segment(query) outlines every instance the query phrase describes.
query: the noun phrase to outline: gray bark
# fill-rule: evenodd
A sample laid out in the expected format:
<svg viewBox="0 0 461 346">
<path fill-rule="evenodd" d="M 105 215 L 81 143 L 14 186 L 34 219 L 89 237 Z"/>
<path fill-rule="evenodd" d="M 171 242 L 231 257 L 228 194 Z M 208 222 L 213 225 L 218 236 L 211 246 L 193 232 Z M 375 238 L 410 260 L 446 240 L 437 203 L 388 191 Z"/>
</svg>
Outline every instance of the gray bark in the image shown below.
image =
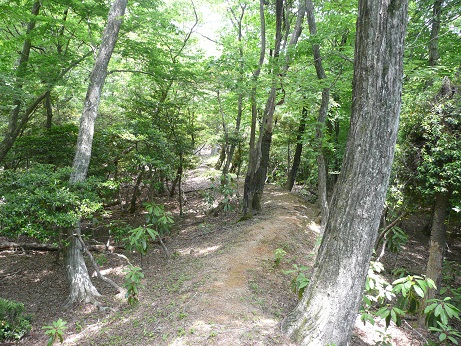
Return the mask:
<svg viewBox="0 0 461 346">
<path fill-rule="evenodd" d="M 108 17 L 108 21 L 102 37 L 101 45 L 99 49 L 93 70 L 90 77 L 90 81 L 84 104 L 77 143 L 77 147 L 73 165 L 73 170 L 70 179 L 70 183 L 76 183 L 85 180 L 90 162 L 95 120 L 96 120 L 100 97 L 107 73 L 107 67 L 117 39 L 118 34 L 127 3 L 127 0 L 114 0 L 111 6 Z M 66 266 L 68 278 L 70 285 L 70 294 L 65 305 L 69 307 L 75 303 L 83 302 L 95 302 L 95 298 L 100 295 L 92 283 L 85 264 L 82 245 L 79 239 L 82 236 L 79 222 L 71 235 L 66 255 Z"/>
<path fill-rule="evenodd" d="M 283 322 L 282 329 L 301 345 L 321 345 L 334 344 L 344 346 L 348 344 L 361 301 L 365 280 L 378 230 L 380 218 L 386 194 L 398 128 L 402 85 L 403 40 L 407 21 L 407 1 L 359 0 L 354 69 L 353 100 L 350 131 L 340 176 L 332 198 L 329 218 L 327 222 L 324 236 L 317 256 L 311 281 L 301 301 Z"/>
</svg>

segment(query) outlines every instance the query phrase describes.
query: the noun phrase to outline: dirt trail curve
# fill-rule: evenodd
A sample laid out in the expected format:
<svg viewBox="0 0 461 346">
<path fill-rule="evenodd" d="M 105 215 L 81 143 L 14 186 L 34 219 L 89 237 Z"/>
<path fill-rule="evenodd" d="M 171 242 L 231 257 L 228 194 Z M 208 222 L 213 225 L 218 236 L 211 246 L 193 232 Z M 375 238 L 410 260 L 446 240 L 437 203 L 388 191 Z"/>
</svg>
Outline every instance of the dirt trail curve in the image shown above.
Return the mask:
<svg viewBox="0 0 461 346">
<path fill-rule="evenodd" d="M 210 278 L 198 291 L 188 311 L 191 325 L 188 330 L 193 332 L 176 339 L 171 345 L 202 345 L 211 341 L 219 345 L 288 345 L 289 343 L 278 331 L 278 325 L 283 309 L 275 307 L 285 295 L 278 292 L 279 286 L 289 290 L 286 282 L 289 278 L 280 276 L 280 269 L 273 268 L 275 248 L 296 249 L 290 243 L 304 240 L 303 244 L 299 244 L 307 249 L 315 238 L 315 228 L 313 211 L 306 208 L 296 196 L 273 186 L 267 186 L 265 190 L 263 212 L 252 219 L 234 224 L 231 232 L 204 244 L 199 244 L 197 249 L 191 248 L 190 253 L 198 255 L 211 251 L 204 264 Z M 283 280 L 277 283 L 272 280 Z"/>
</svg>

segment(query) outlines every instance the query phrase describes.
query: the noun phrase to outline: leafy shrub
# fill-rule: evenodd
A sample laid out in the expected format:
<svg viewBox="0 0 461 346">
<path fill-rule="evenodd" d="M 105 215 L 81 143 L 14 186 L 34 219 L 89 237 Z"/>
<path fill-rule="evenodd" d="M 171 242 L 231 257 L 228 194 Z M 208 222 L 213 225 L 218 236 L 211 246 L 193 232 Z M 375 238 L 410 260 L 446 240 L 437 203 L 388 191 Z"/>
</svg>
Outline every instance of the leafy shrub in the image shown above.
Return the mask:
<svg viewBox="0 0 461 346">
<path fill-rule="evenodd" d="M 141 288 L 141 281 L 144 277 L 144 275 L 141 268 L 136 266 L 130 266 L 126 271 L 125 281 L 124 282 L 124 286 L 127 290 L 126 296 L 129 305 L 137 305 L 138 301 L 139 288 Z"/>
<path fill-rule="evenodd" d="M 101 204 L 95 192 L 97 185 L 95 181 L 90 180 L 74 185 L 68 185 L 71 168 L 58 168 L 52 165 L 38 164 L 27 170 L 7 170 L 0 172 L 0 228 L 4 234 L 12 236 L 23 234 L 33 237 L 41 241 L 47 241 L 64 229 L 71 227 L 82 217 L 88 217 L 101 208 Z"/>
<path fill-rule="evenodd" d="M 309 283 L 309 279 L 306 276 L 304 272 L 308 270 L 310 268 L 300 265 L 299 267 L 297 264 L 293 264 L 294 269 L 285 271 L 283 272 L 284 274 L 293 275 L 294 273 L 294 277 L 291 282 L 291 285 L 293 292 L 297 294 L 299 299 L 301 299 L 306 287 L 307 287 Z"/>
<path fill-rule="evenodd" d="M 30 316 L 24 315 L 24 311 L 25 309 L 23 304 L 19 302 L 4 299 L 0 297 L 0 341 L 13 340 L 19 340 L 29 332 L 31 328 L 30 320 Z"/>
<path fill-rule="evenodd" d="M 67 322 L 61 319 L 56 320 L 58 321 L 53 321 L 51 325 L 44 326 L 41 328 L 45 330 L 45 334 L 49 336 L 49 340 L 48 341 L 47 346 L 51 346 L 53 345 L 55 341 L 59 339 L 60 343 L 63 343 L 64 332 L 67 328 L 67 325 L 66 327 Z"/>
</svg>

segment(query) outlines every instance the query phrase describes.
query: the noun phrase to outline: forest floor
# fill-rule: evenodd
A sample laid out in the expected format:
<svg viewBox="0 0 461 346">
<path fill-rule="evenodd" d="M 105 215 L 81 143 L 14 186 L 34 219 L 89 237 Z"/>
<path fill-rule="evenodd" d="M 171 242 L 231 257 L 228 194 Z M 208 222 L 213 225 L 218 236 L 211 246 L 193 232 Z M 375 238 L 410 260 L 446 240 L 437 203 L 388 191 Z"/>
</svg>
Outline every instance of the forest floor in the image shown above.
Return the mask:
<svg viewBox="0 0 461 346">
<path fill-rule="evenodd" d="M 68 322 L 63 345 L 287 345 L 293 345 L 280 331 L 280 322 L 297 303 L 297 296 L 292 292 L 290 283 L 294 276 L 283 272 L 292 269 L 294 264 L 312 267 L 314 259 L 313 251 L 318 238 L 318 208 L 295 193 L 290 193 L 272 185 L 266 185 L 262 211 L 251 219 L 239 222 L 240 214 L 235 211 L 216 215 L 206 212 L 211 207 L 204 202 L 204 191 L 210 191 L 210 176 L 219 176 L 209 166 L 203 165 L 188 174 L 183 187 L 185 194 L 184 215 L 179 218 L 176 200 L 165 197 L 164 203 L 175 216 L 176 222 L 172 235 L 166 239 L 166 245 L 173 256 L 167 261 L 160 247 L 151 243 L 148 253 L 141 262 L 138 254 L 123 252 L 135 263 L 142 266 L 145 277 L 137 306 L 131 307 L 123 300 L 116 299 L 116 292 L 98 279 L 93 280 L 103 296 L 100 301 L 113 309 L 103 312 L 90 305 L 84 305 L 68 311 L 61 309 L 68 293 L 66 276 L 62 259 L 56 263 L 55 253 L 17 250 L 0 252 L 0 297 L 22 302 L 33 318 L 33 330 L 16 345 L 46 345 L 47 338 L 41 328 L 60 318 Z M 389 337 L 393 340 L 389 345 L 423 345 L 425 332 L 414 329 L 406 322 L 399 329 L 393 325 L 385 331 L 382 323 L 364 326 L 358 319 L 351 345 L 375 345 Z M 427 238 L 412 238 L 400 257 L 388 256 L 388 263 L 406 267 L 416 273 L 423 273 L 427 254 Z M 97 254 L 103 273 L 122 285 L 126 261 L 112 254 Z M 128 220 L 134 226 L 143 222 L 145 215 L 140 212 Z M 108 219 L 94 230 L 96 236 L 107 233 Z M 286 251 L 278 265 L 275 260 L 277 248 Z M 123 217 L 115 211 L 111 215 L 112 219 Z"/>
</svg>

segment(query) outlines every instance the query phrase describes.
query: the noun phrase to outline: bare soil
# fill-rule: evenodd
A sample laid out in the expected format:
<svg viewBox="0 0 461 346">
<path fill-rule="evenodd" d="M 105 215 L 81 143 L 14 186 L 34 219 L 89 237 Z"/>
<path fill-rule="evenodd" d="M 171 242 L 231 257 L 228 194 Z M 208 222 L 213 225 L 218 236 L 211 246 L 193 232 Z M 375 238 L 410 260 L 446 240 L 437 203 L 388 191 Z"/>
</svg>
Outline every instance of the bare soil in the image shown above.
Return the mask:
<svg viewBox="0 0 461 346">
<path fill-rule="evenodd" d="M 65 312 L 62 307 L 68 293 L 67 281 L 62 259 L 57 262 L 53 253 L 16 250 L 0 252 L 0 297 L 23 302 L 33 318 L 33 328 L 30 334 L 16 344 L 23 345 L 45 345 L 47 340 L 41 328 L 60 318 L 68 322 L 63 345 L 293 345 L 280 331 L 280 321 L 297 304 L 297 297 L 292 291 L 290 282 L 293 277 L 283 273 L 295 264 L 312 267 L 314 259 L 312 252 L 318 239 L 317 206 L 307 202 L 295 193 L 289 193 L 273 185 L 265 186 L 263 210 L 249 220 L 239 221 L 240 215 L 236 211 L 225 213 L 221 211 L 217 217 L 207 213 L 209 206 L 204 202 L 203 191 L 210 191 L 209 168 L 203 166 L 189 173 L 184 185 L 185 196 L 184 215 L 180 217 L 176 200 L 165 198 L 164 202 L 176 216 L 175 231 L 166 240 L 166 245 L 172 254 L 171 260 L 166 259 L 160 247 L 152 243 L 148 255 L 141 260 L 145 277 L 137 306 L 131 307 L 123 300 L 116 299 L 114 290 L 95 278 L 94 282 L 103 296 L 100 301 L 112 309 L 100 312 L 93 305 L 84 305 Z M 127 264 L 124 260 L 110 253 L 96 255 L 102 265 L 103 273 L 121 285 Z M 374 345 L 383 339 L 384 328 L 382 324 L 374 327 L 357 322 L 352 345 Z M 422 333 L 407 324 L 399 328 L 393 326 L 387 331 L 394 345 L 422 345 Z M 411 245 L 416 258 L 427 251 L 427 247 L 419 243 Z M 275 249 L 283 249 L 286 253 L 278 266 L 275 261 Z M 131 224 L 141 224 L 145 216 L 141 213 L 129 219 Z M 141 265 L 139 254 L 124 252 L 135 263 Z M 423 268 L 426 258 L 418 258 L 415 263 Z M 405 261 L 414 269 L 413 257 Z M 394 257 L 390 256 L 386 260 L 392 262 Z"/>
</svg>

